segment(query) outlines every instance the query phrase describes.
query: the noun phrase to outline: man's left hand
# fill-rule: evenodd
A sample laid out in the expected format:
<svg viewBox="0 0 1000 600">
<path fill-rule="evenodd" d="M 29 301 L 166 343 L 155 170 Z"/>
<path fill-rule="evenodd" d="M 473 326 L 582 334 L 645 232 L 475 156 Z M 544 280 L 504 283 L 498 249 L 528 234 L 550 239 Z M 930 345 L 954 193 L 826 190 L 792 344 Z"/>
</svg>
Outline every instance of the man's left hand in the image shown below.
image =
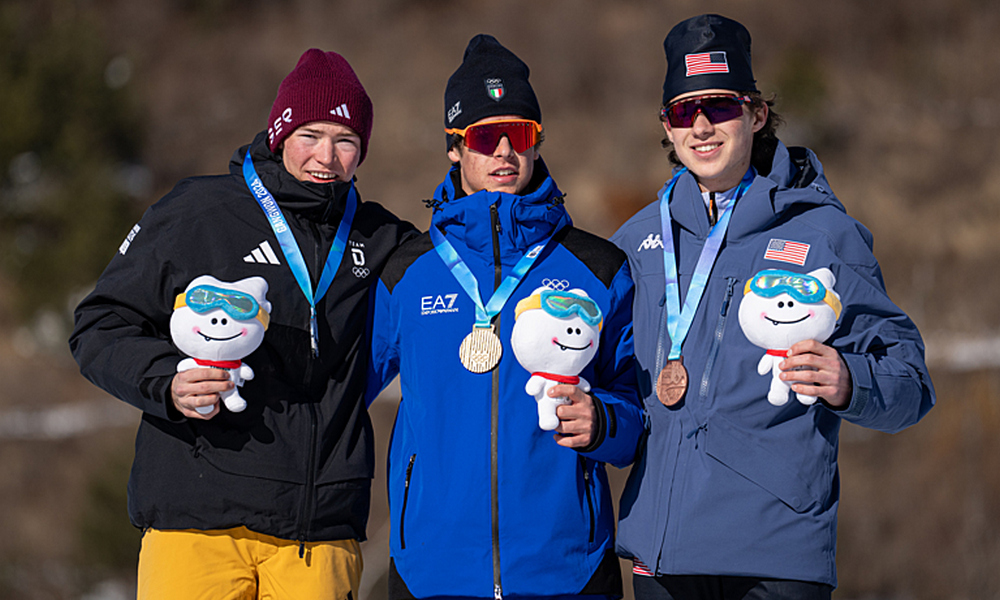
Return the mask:
<svg viewBox="0 0 1000 600">
<path fill-rule="evenodd" d="M 799 394 L 819 397 L 836 410 L 847 407 L 853 393 L 853 386 L 849 369 L 837 350 L 814 340 L 806 340 L 794 344 L 788 352 L 788 356 L 778 367 L 783 371 L 780 375 L 781 380 L 790 383 L 793 391 Z"/>
<path fill-rule="evenodd" d="M 551 397 L 566 396 L 571 403 L 558 406 L 556 412 L 560 422 L 556 430 L 555 440 L 559 445 L 569 448 L 584 448 L 590 444 L 595 434 L 596 422 L 595 408 L 591 396 L 574 385 L 566 384 L 559 384 L 551 388 L 547 394 Z"/>
</svg>

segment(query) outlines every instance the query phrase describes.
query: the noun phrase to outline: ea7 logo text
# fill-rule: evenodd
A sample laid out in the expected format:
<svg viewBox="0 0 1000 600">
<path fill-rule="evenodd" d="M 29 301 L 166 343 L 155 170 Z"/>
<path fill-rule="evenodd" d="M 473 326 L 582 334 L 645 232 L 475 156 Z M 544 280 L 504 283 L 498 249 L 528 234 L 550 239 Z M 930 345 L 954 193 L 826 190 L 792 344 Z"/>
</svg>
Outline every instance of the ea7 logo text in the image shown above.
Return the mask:
<svg viewBox="0 0 1000 600">
<path fill-rule="evenodd" d="M 456 313 L 460 310 L 454 306 L 458 293 L 449 293 L 451 294 L 423 296 L 420 300 L 420 311 L 422 316 L 429 315 L 451 313 Z"/>
</svg>

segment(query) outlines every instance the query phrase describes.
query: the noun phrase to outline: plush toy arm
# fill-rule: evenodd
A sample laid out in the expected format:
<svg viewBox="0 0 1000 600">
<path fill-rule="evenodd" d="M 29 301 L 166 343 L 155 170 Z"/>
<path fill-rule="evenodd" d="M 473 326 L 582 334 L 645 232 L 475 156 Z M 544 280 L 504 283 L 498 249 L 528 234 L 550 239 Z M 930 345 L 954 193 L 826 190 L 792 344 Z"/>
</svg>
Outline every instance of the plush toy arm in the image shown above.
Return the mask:
<svg viewBox="0 0 1000 600">
<path fill-rule="evenodd" d="M 588 392 L 592 389 L 589 383 L 585 378 L 580 377 L 577 386 L 582 392 Z"/>
<path fill-rule="evenodd" d="M 186 358 L 177 363 L 177 372 L 181 372 L 197 368 L 200 368 L 196 362 L 193 358 Z"/>
<path fill-rule="evenodd" d="M 765 375 L 771 371 L 772 367 L 772 356 L 765 353 L 762 357 L 758 364 L 757 369 L 759 375 Z"/>
<path fill-rule="evenodd" d="M 543 377 L 536 375 L 532 375 L 526 384 L 525 389 L 526 393 L 532 396 L 537 397 L 543 390 L 545 384 L 545 380 Z"/>
<path fill-rule="evenodd" d="M 246 381 L 254 379 L 254 373 L 251 367 L 245 364 L 241 364 L 239 371 L 241 378 Z"/>
</svg>

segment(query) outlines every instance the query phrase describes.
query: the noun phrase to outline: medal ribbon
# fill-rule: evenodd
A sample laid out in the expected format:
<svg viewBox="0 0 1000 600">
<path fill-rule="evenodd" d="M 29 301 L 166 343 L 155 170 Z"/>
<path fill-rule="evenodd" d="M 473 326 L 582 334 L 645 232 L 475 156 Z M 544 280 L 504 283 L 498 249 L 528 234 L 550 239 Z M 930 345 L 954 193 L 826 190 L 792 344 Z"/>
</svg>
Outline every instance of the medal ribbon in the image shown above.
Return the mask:
<svg viewBox="0 0 1000 600">
<path fill-rule="evenodd" d="M 500 312 L 525 275 L 552 238 L 551 236 L 541 243 L 534 246 L 518 261 L 511 272 L 494 292 L 485 307 L 479 294 L 478 281 L 454 247 L 436 226 L 432 225 L 430 229 L 430 235 L 436 251 L 462 288 L 475 304 L 476 310 L 475 328 L 490 328 L 492 318 Z"/>
<path fill-rule="evenodd" d="M 711 231 L 703 246 L 685 298 L 683 310 L 680 305 L 679 284 L 669 204 L 673 189 L 678 179 L 687 169 L 680 170 L 664 187 L 659 193 L 666 294 L 667 328 L 672 344 L 667 360 L 677 360 L 681 355 L 682 345 L 688 333 L 703 294 L 729 224 L 732 212 L 737 201 L 751 184 L 756 175 L 752 166 L 747 172 L 738 187 L 731 202 L 729 202 Z"/>
<path fill-rule="evenodd" d="M 311 344 L 314 356 L 319 356 L 318 331 L 316 316 L 316 305 L 329 289 L 345 252 L 357 204 L 356 191 L 352 182 L 348 195 L 344 213 L 314 293 L 307 267 L 299 247 L 277 202 L 261 181 L 255 169 L 248 149 L 243 165 L 243 174 L 250 191 L 264 212 L 276 236 L 288 264 L 302 292 L 310 305 L 310 322 Z"/>
</svg>

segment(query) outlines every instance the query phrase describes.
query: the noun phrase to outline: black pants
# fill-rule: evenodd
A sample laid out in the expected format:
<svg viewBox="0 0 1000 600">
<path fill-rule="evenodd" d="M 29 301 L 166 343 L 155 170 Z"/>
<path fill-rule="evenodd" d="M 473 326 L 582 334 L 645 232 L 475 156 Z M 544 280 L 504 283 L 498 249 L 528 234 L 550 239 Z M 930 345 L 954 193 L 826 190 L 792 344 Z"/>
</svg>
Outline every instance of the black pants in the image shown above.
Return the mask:
<svg viewBox="0 0 1000 600">
<path fill-rule="evenodd" d="M 833 588 L 825 584 L 788 580 L 763 579 L 748 577 L 688 575 L 670 575 L 655 577 L 635 575 L 633 579 L 633 587 L 636 600 L 830 600 Z"/>
</svg>

